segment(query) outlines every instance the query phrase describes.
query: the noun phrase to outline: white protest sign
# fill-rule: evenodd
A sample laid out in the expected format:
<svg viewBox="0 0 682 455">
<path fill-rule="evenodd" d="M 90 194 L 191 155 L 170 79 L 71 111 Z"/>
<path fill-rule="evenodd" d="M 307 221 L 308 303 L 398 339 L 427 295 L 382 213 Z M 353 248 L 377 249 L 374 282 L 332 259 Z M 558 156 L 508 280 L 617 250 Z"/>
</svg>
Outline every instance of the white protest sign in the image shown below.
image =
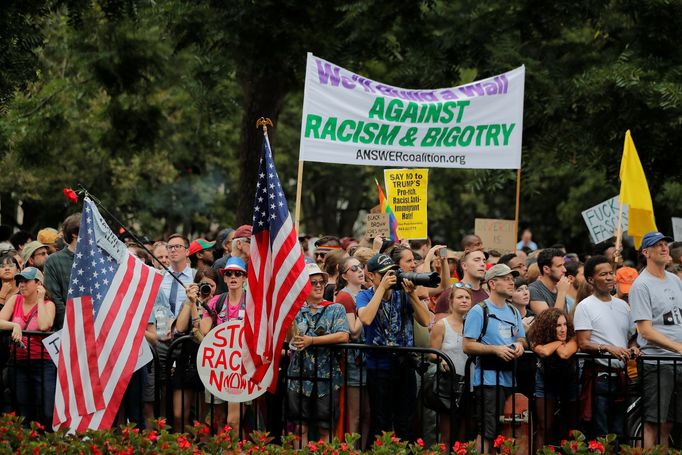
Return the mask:
<svg viewBox="0 0 682 455">
<path fill-rule="evenodd" d="M 618 196 L 613 197 L 582 212 L 583 217 L 591 237 L 592 242 L 596 244 L 610 239 L 615 236 L 618 223 L 618 209 L 619 205 Z M 623 232 L 627 231 L 628 225 L 628 212 L 627 205 L 622 205 L 623 214 L 622 219 L 622 224 Z"/>
<path fill-rule="evenodd" d="M 523 66 L 502 74 L 458 87 L 438 89 L 403 89 L 368 79 L 308 53 L 306 71 L 300 149 L 300 160 L 330 163 L 382 166 L 509 169 L 519 169 L 521 161 L 522 129 L 525 70 Z"/>
<path fill-rule="evenodd" d="M 672 221 L 673 235 L 674 241 L 682 241 L 682 218 L 676 217 L 672 217 Z"/>
<path fill-rule="evenodd" d="M 250 401 L 266 392 L 267 384 L 262 387 L 245 378 L 242 371 L 243 321 L 234 320 L 218 325 L 209 332 L 200 344 L 196 360 L 199 377 L 208 391 L 215 396 L 225 401 L 236 402 Z"/>
<path fill-rule="evenodd" d="M 45 349 L 56 366 L 58 366 L 58 362 L 61 338 L 61 331 L 58 331 L 42 340 Z M 140 349 L 137 362 L 134 371 L 138 370 L 153 360 L 153 354 L 148 343 L 145 342 L 140 344 Z"/>
</svg>

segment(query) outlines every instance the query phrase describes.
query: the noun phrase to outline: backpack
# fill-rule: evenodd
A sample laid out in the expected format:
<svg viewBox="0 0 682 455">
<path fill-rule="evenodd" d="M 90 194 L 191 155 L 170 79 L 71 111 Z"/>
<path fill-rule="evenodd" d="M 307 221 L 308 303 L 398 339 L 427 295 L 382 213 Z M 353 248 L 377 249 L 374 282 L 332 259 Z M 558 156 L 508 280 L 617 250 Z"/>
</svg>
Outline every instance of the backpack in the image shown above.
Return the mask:
<svg viewBox="0 0 682 455">
<path fill-rule="evenodd" d="M 476 341 L 480 342 L 485 335 L 487 331 L 488 323 L 490 316 L 489 307 L 488 309 L 487 300 L 483 300 L 477 304 L 482 308 L 483 314 L 483 321 L 480 335 L 479 336 Z M 506 301 L 505 300 L 506 305 L 511 309 L 515 317 L 518 321 L 520 315 L 517 309 L 513 305 Z M 466 324 L 466 316 L 464 319 L 464 324 Z"/>
<path fill-rule="evenodd" d="M 512 370 L 514 362 L 506 362 L 500 359 L 496 356 L 479 356 L 481 361 L 480 365 L 483 370 L 506 371 Z M 483 314 L 483 321 L 480 335 L 479 336 L 476 341 L 480 343 L 487 331 L 488 323 L 490 316 L 488 305 L 486 300 L 478 303 L 478 305 L 482 308 Z M 507 306 L 512 309 L 516 320 L 519 320 L 520 315 L 517 309 L 508 302 L 505 302 Z M 464 326 L 466 323 L 466 316 L 464 320 Z"/>
</svg>

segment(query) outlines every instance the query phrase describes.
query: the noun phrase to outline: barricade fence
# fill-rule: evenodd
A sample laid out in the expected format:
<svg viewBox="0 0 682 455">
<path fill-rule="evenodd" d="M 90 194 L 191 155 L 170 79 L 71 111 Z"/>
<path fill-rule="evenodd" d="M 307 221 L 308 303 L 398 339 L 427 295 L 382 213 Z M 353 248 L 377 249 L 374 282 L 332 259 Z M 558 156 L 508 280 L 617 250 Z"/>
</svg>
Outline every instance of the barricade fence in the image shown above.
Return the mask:
<svg viewBox="0 0 682 455">
<path fill-rule="evenodd" d="M 341 344 L 310 347 L 300 352 L 284 346 L 279 371 L 277 392 L 240 404 L 223 402 L 204 390 L 196 369 L 197 344 L 191 336 L 177 338 L 170 345 L 158 344 L 152 362 L 134 375 L 119 413 L 118 423 L 133 422 L 143 427 L 150 419 L 164 416 L 173 430 L 180 431 L 195 421 L 206 422 L 215 433 L 228 424 L 244 439 L 253 431 L 267 431 L 278 440 L 284 434 L 296 434 L 301 442 L 356 433 L 361 435 L 354 445 L 365 449 L 381 431 L 394 431 L 401 438 L 414 441 L 420 438 L 428 445 L 441 442 L 451 447 L 454 442 L 471 440 L 481 433 L 486 440 L 497 434 L 515 437 L 522 453 L 532 453 L 542 445 L 557 445 L 569 436 L 569 430 L 577 429 L 592 438 L 607 433 L 616 433 L 619 444 L 642 446 L 646 433 L 652 442 L 661 443 L 666 436 L 666 427 L 655 422 L 675 422 L 668 440 L 671 446 L 679 448 L 682 441 L 678 420 L 682 420 L 682 398 L 676 389 L 682 386 L 682 356 L 641 356 L 625 363 L 611 356 L 579 353 L 567 360 L 552 358 L 543 360 L 529 350 L 509 367 L 485 363 L 483 370 L 470 358 L 462 375 L 458 375 L 452 360 L 441 352 L 433 349 Z M 24 344 L 11 342 L 11 332 L 1 331 L 0 335 L 1 409 L 39 421 L 49 428 L 51 424 L 56 378 L 56 368 L 41 340 L 51 333 L 23 332 Z"/>
</svg>

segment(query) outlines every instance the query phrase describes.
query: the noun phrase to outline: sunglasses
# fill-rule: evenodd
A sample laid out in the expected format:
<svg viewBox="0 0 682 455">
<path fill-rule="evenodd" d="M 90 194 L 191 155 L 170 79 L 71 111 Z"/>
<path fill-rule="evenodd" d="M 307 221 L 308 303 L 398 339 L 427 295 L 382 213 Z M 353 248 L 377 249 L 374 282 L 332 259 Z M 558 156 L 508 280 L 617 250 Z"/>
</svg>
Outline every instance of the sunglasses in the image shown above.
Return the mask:
<svg viewBox="0 0 682 455">
<path fill-rule="evenodd" d="M 311 280 L 310 283 L 312 287 L 322 287 L 326 285 L 328 283 L 324 280 Z"/>
<path fill-rule="evenodd" d="M 453 283 L 452 287 L 454 288 L 463 289 L 472 289 L 472 285 L 468 283 L 456 282 L 457 283 Z"/>
<path fill-rule="evenodd" d="M 320 252 L 318 252 L 314 253 L 315 258 L 316 257 L 320 257 L 324 258 L 325 257 L 327 253 L 325 251 L 324 253 Z"/>
<path fill-rule="evenodd" d="M 224 272 L 224 276 L 231 277 L 241 277 L 245 276 L 245 273 L 241 271 L 235 270 L 229 270 Z"/>
<path fill-rule="evenodd" d="M 362 269 L 362 266 L 358 265 L 353 265 L 344 270 L 342 273 L 345 273 L 349 271 L 349 270 L 353 272 L 357 272 Z"/>
</svg>

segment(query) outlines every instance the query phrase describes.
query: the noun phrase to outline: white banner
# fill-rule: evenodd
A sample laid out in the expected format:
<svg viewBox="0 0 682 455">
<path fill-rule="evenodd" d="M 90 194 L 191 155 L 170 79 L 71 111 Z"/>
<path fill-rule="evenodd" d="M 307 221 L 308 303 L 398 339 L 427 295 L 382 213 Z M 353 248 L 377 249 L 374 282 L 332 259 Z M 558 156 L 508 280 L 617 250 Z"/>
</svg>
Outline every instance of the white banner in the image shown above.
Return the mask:
<svg viewBox="0 0 682 455">
<path fill-rule="evenodd" d="M 675 242 L 682 241 L 682 218 L 676 217 L 672 217 L 673 237 Z"/>
<path fill-rule="evenodd" d="M 615 196 L 582 212 L 583 217 L 591 237 L 592 242 L 595 244 L 605 241 L 615 236 L 617 230 L 618 218 L 619 196 Z M 626 204 L 622 205 L 623 216 L 622 218 L 623 232 L 626 232 L 628 228 L 628 209 Z"/>
<path fill-rule="evenodd" d="M 402 89 L 365 78 L 308 53 L 301 134 L 300 160 L 320 162 L 378 166 L 517 169 L 521 162 L 522 129 L 525 67 L 520 67 L 500 75 L 454 88 L 422 90 Z"/>
</svg>

